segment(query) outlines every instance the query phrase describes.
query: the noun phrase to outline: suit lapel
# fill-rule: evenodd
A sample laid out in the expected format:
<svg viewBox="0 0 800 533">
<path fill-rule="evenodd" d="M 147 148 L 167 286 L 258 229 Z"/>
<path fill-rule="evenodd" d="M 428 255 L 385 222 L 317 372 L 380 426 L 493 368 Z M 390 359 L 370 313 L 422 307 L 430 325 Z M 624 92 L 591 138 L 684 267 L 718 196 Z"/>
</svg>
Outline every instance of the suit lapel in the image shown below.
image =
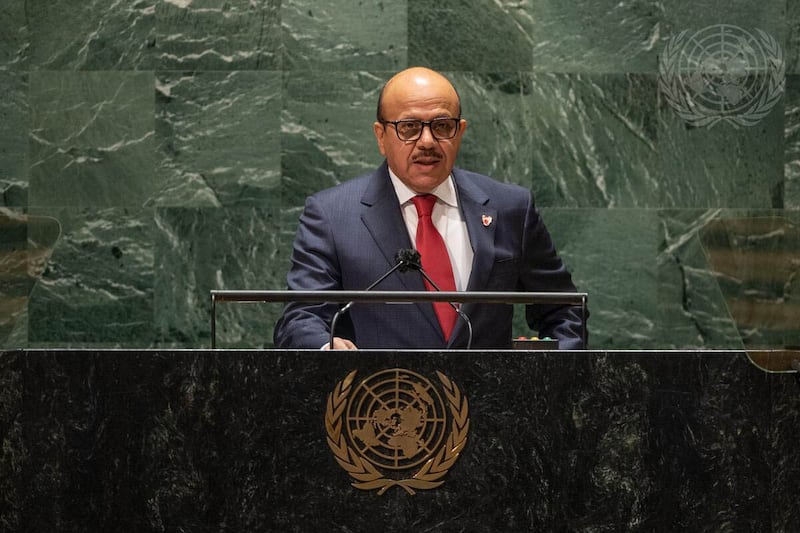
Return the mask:
<svg viewBox="0 0 800 533">
<path fill-rule="evenodd" d="M 374 173 L 361 200 L 365 208 L 361 217 L 362 221 L 371 235 L 389 265 L 394 265 L 397 251 L 401 249 L 413 248 L 402 215 L 396 194 L 390 180 L 386 162 Z M 421 274 L 407 273 L 395 276 L 404 286 L 405 290 L 414 291 L 426 291 Z M 415 304 L 430 323 L 441 334 L 441 330 L 431 304 Z"/>
<path fill-rule="evenodd" d="M 467 288 L 468 292 L 481 290 L 485 287 L 492 267 L 494 263 L 494 248 L 497 213 L 496 209 L 488 205 L 489 197 L 466 178 L 462 177 L 456 179 L 456 186 L 459 193 L 459 202 L 466 225 L 470 241 L 474 254 L 472 268 Z M 454 168 L 454 176 L 462 174 Z"/>
<path fill-rule="evenodd" d="M 366 207 L 361 216 L 363 222 L 389 265 L 394 265 L 396 253 L 400 249 L 411 247 L 406 227 L 399 207 L 397 198 L 389 178 L 385 162 L 373 175 L 361 200 L 362 204 Z M 409 287 L 405 276 L 399 277 L 408 290 L 415 290 L 417 287 Z"/>
<path fill-rule="evenodd" d="M 466 224 L 470 242 L 474 254 L 471 272 L 467 288 L 468 292 L 484 290 L 494 263 L 494 248 L 497 211 L 488 205 L 490 198 L 458 169 L 453 169 L 453 176 L 458 196 L 459 205 Z M 467 329 L 462 320 L 458 320 L 449 344 L 453 343 L 461 337 L 466 342 Z M 474 304 L 465 304 L 462 309 L 468 317 Z"/>
</svg>

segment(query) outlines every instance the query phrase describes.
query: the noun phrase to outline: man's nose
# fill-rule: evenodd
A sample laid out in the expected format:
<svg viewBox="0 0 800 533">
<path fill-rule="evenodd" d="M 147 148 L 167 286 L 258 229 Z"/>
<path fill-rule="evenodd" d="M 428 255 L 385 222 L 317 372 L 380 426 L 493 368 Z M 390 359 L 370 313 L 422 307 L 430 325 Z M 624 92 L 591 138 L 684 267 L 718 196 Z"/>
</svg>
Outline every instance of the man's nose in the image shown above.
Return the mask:
<svg viewBox="0 0 800 533">
<path fill-rule="evenodd" d="M 417 145 L 430 146 L 435 144 L 436 140 L 433 136 L 430 123 L 422 126 L 423 128 L 420 137 L 417 141 Z"/>
</svg>

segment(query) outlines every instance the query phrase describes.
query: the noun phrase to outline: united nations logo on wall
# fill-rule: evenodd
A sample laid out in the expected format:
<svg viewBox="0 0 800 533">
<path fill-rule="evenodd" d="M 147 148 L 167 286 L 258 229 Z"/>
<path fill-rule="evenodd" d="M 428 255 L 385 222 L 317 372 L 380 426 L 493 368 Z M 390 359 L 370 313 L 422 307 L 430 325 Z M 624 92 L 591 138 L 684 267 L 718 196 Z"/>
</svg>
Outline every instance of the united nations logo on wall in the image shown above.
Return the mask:
<svg viewBox="0 0 800 533">
<path fill-rule="evenodd" d="M 685 121 L 694 126 L 711 126 L 723 121 L 736 127 L 754 125 L 769 113 L 782 96 L 785 86 L 785 64 L 781 47 L 771 35 L 758 29 L 751 33 L 737 26 L 717 24 L 692 33 L 686 30 L 670 38 L 661 54 L 659 64 L 659 87 L 666 100 Z"/>
<path fill-rule="evenodd" d="M 369 376 L 353 388 L 357 371 L 353 371 L 340 381 L 328 396 L 325 421 L 329 445 L 338 463 L 354 480 L 352 486 L 364 490 L 376 490 L 379 495 L 395 485 L 414 495 L 415 491 L 432 489 L 444 484 L 443 478 L 458 458 L 466 443 L 469 426 L 467 398 L 462 395 L 458 387 L 441 372 L 437 372 L 438 387 L 424 376 L 408 370 L 396 368 L 378 372 Z"/>
</svg>

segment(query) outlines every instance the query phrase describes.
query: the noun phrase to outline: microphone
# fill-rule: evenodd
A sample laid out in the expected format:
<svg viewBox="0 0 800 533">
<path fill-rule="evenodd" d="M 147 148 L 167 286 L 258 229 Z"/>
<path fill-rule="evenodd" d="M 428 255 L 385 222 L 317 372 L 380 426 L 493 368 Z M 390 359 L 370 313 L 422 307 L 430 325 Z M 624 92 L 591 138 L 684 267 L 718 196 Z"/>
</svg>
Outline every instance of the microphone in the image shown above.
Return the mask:
<svg viewBox="0 0 800 533">
<path fill-rule="evenodd" d="M 395 256 L 395 265 L 389 270 L 370 285 L 364 290 L 369 291 L 373 289 L 390 275 L 396 271 L 405 272 L 412 270 L 421 269 L 419 253 L 415 250 L 411 249 L 399 249 Z M 355 302 L 351 301 L 336 312 L 332 319 L 330 328 L 329 349 L 333 349 L 335 330 L 338 321 L 352 306 Z"/>
<path fill-rule="evenodd" d="M 403 252 L 403 257 L 406 261 L 406 270 L 411 269 L 419 271 L 428 283 L 434 288 L 436 292 L 441 292 L 441 290 L 425 271 L 422 267 L 420 254 L 417 250 L 407 249 L 398 251 L 398 258 Z M 470 350 L 473 337 L 473 331 L 471 322 L 465 313 L 461 311 L 460 307 L 451 302 L 447 302 L 456 312 L 462 320 L 466 323 L 468 330 L 468 339 L 466 349 Z"/>
<path fill-rule="evenodd" d="M 406 272 L 409 270 L 421 270 L 421 258 L 419 252 L 413 249 L 399 249 L 396 255 L 396 261 L 404 263 L 399 268 L 401 272 Z"/>
</svg>

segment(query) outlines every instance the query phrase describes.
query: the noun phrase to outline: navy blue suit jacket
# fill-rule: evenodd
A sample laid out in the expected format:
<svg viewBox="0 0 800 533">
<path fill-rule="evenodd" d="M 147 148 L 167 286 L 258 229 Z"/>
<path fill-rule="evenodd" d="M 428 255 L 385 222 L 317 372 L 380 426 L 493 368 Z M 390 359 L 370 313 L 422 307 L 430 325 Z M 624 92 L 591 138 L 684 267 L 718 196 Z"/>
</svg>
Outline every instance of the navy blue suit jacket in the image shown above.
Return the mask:
<svg viewBox="0 0 800 533">
<path fill-rule="evenodd" d="M 376 171 L 315 194 L 307 199 L 294 243 L 291 267 L 287 277 L 288 287 L 294 290 L 363 290 L 391 268 L 398 249 L 413 248 L 385 162 Z M 467 291 L 553 291 L 572 292 L 576 290 L 535 207 L 529 191 L 516 185 L 504 184 L 482 175 L 454 168 L 452 174 L 474 255 Z M 360 348 L 435 349 L 467 346 L 467 327 L 458 319 L 449 343 L 445 341 L 430 303 L 414 304 L 355 304 L 337 325 L 336 336 L 349 338 Z M 338 305 L 288 304 L 275 328 L 274 339 L 276 347 L 318 349 L 329 341 L 329 325 Z M 462 309 L 473 325 L 473 347 L 506 348 L 511 346 L 513 306 L 498 304 L 465 304 Z M 582 349 L 580 308 L 565 306 L 527 306 L 527 322 L 539 335 L 559 339 L 560 349 Z M 395 272 L 379 285 L 376 290 L 425 290 L 421 273 L 412 271 L 404 273 Z M 481 221 L 484 214 L 493 218 L 488 226 Z"/>
</svg>

